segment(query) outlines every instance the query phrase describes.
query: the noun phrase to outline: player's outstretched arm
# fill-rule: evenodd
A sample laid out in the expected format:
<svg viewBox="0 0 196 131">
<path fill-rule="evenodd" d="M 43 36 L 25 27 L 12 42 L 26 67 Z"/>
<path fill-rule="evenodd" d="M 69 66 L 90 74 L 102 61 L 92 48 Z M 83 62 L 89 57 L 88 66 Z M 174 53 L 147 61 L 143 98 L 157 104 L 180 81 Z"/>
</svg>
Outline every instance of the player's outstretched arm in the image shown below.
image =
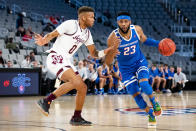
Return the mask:
<svg viewBox="0 0 196 131">
<path fill-rule="evenodd" d="M 50 39 L 51 40 L 59 35 L 60 34 L 56 31 L 58 30 L 54 30 L 53 32 L 46 34 L 43 38 L 40 34 L 36 34 L 35 32 L 35 43 L 40 46 L 42 46 L 48 43 L 49 41 L 50 43 Z"/>
<path fill-rule="evenodd" d="M 105 56 L 107 54 L 108 54 L 109 51 L 112 50 L 112 47 L 107 48 L 104 50 L 99 51 L 97 50 L 96 49 L 94 44 L 90 45 L 87 46 L 87 47 L 91 56 L 95 58 L 101 58 Z"/>
<path fill-rule="evenodd" d="M 113 49 L 107 54 L 105 58 L 105 62 L 108 66 L 109 68 L 110 66 L 111 65 L 116 54 L 119 54 L 118 50 L 119 42 L 120 44 L 120 39 L 116 37 L 116 35 L 112 32 L 108 38 L 107 43 L 108 47 L 113 47 Z"/>
<path fill-rule="evenodd" d="M 136 25 L 135 26 L 136 30 L 140 38 L 140 41 L 144 44 L 150 46 L 158 47 L 158 46 L 160 42 L 160 41 L 155 40 L 151 38 L 147 38 L 147 37 L 143 32 L 142 28 L 140 26 Z"/>
</svg>

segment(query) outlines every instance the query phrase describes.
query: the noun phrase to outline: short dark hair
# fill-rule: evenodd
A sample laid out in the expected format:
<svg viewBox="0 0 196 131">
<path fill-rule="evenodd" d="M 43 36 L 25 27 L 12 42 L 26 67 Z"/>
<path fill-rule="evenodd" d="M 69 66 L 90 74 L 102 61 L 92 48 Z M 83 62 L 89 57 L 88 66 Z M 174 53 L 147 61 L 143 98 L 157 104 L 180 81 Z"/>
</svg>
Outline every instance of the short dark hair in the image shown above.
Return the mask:
<svg viewBox="0 0 196 131">
<path fill-rule="evenodd" d="M 131 17 L 129 12 L 123 11 L 119 12 L 118 11 L 117 17 L 122 15 L 126 15 Z"/>
<path fill-rule="evenodd" d="M 79 8 L 78 11 L 78 15 L 84 12 L 95 12 L 93 8 L 88 6 L 83 6 Z"/>
<path fill-rule="evenodd" d="M 35 52 L 31 51 L 30 54 L 31 55 Z"/>
</svg>

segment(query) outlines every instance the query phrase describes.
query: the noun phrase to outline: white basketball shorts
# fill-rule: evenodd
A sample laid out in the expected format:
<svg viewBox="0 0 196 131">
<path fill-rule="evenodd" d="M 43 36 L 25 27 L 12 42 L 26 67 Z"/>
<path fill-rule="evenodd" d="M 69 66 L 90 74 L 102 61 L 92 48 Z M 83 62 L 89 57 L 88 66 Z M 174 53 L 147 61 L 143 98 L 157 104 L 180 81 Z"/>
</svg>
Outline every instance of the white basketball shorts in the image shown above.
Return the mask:
<svg viewBox="0 0 196 131">
<path fill-rule="evenodd" d="M 46 62 L 47 68 L 52 74 L 56 75 L 56 77 L 61 78 L 62 74 L 67 70 L 71 68 L 71 70 L 72 68 L 77 75 L 78 73 L 78 72 L 72 63 L 71 64 L 70 58 L 66 58 L 65 56 L 59 54 L 54 51 L 51 51 L 49 55 L 48 54 Z"/>
</svg>

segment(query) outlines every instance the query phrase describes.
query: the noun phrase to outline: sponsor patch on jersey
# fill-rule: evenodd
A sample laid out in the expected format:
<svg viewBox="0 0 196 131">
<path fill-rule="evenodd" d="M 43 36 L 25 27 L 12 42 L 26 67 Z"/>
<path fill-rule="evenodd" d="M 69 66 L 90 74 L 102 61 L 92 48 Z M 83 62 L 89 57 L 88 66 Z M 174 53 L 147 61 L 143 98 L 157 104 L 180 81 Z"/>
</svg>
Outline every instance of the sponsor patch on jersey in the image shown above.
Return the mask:
<svg viewBox="0 0 196 131">
<path fill-rule="evenodd" d="M 194 106 L 189 106 L 185 107 L 181 106 L 162 106 L 162 111 L 163 109 L 162 115 L 165 116 L 172 116 L 182 114 L 196 114 L 196 105 Z M 135 114 L 143 116 L 148 114 L 146 113 L 142 110 L 138 108 L 117 108 L 119 109 L 115 109 L 115 111 L 118 111 L 123 114 Z"/>
</svg>

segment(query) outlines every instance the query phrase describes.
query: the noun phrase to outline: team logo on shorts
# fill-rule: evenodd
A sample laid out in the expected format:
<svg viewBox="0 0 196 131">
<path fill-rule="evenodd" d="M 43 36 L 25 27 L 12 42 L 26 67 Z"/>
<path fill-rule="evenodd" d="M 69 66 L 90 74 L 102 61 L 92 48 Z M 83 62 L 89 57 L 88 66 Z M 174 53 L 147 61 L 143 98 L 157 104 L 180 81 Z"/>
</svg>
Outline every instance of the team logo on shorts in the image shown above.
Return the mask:
<svg viewBox="0 0 196 131">
<path fill-rule="evenodd" d="M 53 58 L 52 64 L 57 64 L 58 63 L 62 64 L 63 60 L 63 57 L 60 55 L 52 55 L 52 60 Z"/>
<path fill-rule="evenodd" d="M 12 81 L 12 85 L 13 87 L 17 87 L 18 88 L 18 92 L 21 94 L 23 94 L 25 90 L 25 88 L 30 86 L 31 85 L 30 81 L 31 83 L 31 78 L 25 76 L 27 75 L 24 74 L 18 74 L 18 76 L 13 78 Z"/>
<path fill-rule="evenodd" d="M 190 106 L 186 107 L 178 106 L 162 106 L 162 111 L 163 109 L 162 115 L 165 116 L 163 115 L 168 116 L 170 116 L 182 114 L 196 114 L 196 106 Z M 142 116 L 147 115 L 146 113 L 138 108 L 118 108 L 120 109 L 115 109 L 115 111 L 118 111 L 123 114 L 137 114 Z"/>
</svg>

